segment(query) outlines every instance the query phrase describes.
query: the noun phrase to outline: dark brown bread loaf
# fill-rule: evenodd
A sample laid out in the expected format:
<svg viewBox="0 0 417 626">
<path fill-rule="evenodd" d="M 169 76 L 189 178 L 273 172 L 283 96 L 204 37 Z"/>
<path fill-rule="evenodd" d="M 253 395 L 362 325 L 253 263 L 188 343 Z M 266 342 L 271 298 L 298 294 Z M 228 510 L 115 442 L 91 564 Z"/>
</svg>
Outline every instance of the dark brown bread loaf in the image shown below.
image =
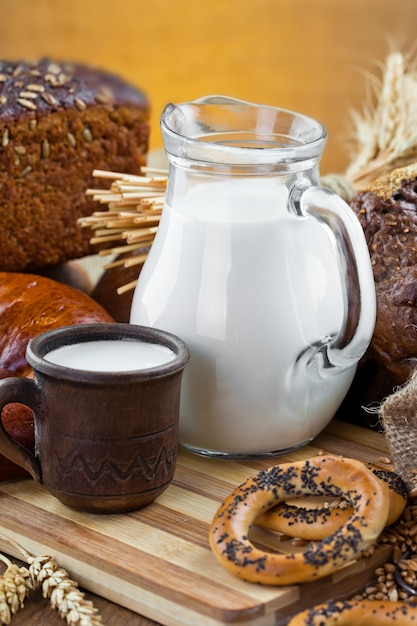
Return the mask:
<svg viewBox="0 0 417 626">
<path fill-rule="evenodd" d="M 135 289 L 131 289 L 121 294 L 117 294 L 117 290 L 127 284 L 135 281 L 138 279 L 144 263 L 140 263 L 126 268 L 122 265 L 118 265 L 104 271 L 91 293 L 91 297 L 107 310 L 117 322 L 125 323 L 130 321 L 130 312 Z M 145 247 L 131 252 L 119 255 L 115 260 L 119 261 L 137 256 L 141 256 L 149 252 L 149 247 Z"/>
<path fill-rule="evenodd" d="M 33 373 L 25 358 L 26 347 L 32 338 L 47 330 L 80 323 L 109 322 L 114 321 L 109 313 L 87 295 L 73 288 L 45 277 L 19 273 L 0 272 L 0 378 L 11 376 L 32 376 Z M 1 415 L 2 422 L 10 435 L 33 451 L 34 441 L 33 416 L 31 410 L 20 404 L 14 403 L 6 406 Z M 0 455 L 0 480 L 4 480 L 26 476 L 26 472 Z"/>
<path fill-rule="evenodd" d="M 93 169 L 100 169 L 137 174 L 146 160 L 149 132 L 149 103 L 144 93 L 120 79 L 103 71 L 72 63 L 55 63 L 45 59 L 36 63 L 0 62 L 0 271 L 33 271 L 87 255 L 92 252 L 90 244 L 91 232 L 78 226 L 77 219 L 92 213 L 98 206 L 85 194 L 88 188 L 98 185 L 92 178 Z"/>
<path fill-rule="evenodd" d="M 375 330 L 370 347 L 370 353 L 380 365 L 384 367 L 396 383 L 404 383 L 417 365 L 417 164 L 393 171 L 390 175 L 380 178 L 369 191 L 359 193 L 351 202 L 351 206 L 361 222 L 367 241 L 371 257 L 375 280 L 377 300 L 377 318 Z"/>
</svg>

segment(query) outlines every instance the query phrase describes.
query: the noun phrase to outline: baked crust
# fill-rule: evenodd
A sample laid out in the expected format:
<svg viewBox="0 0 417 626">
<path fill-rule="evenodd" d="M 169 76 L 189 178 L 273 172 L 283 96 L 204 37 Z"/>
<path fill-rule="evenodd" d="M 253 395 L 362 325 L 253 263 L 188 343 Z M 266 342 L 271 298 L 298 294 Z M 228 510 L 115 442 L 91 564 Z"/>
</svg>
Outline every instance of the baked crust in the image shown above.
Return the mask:
<svg viewBox="0 0 417 626">
<path fill-rule="evenodd" d="M 85 192 L 98 182 L 91 177 L 94 168 L 136 174 L 145 163 L 148 148 L 150 107 L 145 93 L 119 78 L 106 72 L 75 63 L 56 63 L 44 59 L 36 63 L 0 62 L 0 271 L 33 271 L 85 256 L 94 252 L 90 243 L 91 233 L 78 227 L 77 220 L 92 213 L 98 207 Z"/>
<path fill-rule="evenodd" d="M 0 379 L 12 376 L 24 376 L 31 377 L 33 373 L 26 360 L 26 348 L 30 340 L 44 331 L 64 326 L 82 323 L 104 322 L 108 323 L 114 321 L 109 313 L 87 295 L 71 287 L 45 277 L 13 272 L 0 272 Z M 33 452 L 34 448 L 34 424 L 32 411 L 27 407 L 18 403 L 9 403 L 2 411 L 1 418 L 6 431 L 21 444 Z M 4 457 L 0 454 L 0 481 L 28 476 L 27 472 Z"/>
<path fill-rule="evenodd" d="M 370 355 L 389 372 L 396 383 L 405 383 L 417 365 L 417 283 L 417 165 L 394 170 L 390 175 L 379 178 L 370 190 L 359 193 L 351 202 L 351 206 L 360 221 L 366 237 L 374 274 L 377 304 L 377 316 L 375 328 L 369 351 Z"/>
<path fill-rule="evenodd" d="M 227 497 L 213 518 L 209 536 L 211 549 L 216 557 L 225 568 L 238 577 L 247 581 L 270 585 L 289 585 L 316 580 L 333 572 L 345 565 L 375 542 L 386 523 L 389 511 L 389 497 L 385 485 L 361 462 L 351 459 L 322 455 L 304 461 L 273 466 L 248 479 Z M 323 541 L 310 545 L 302 552 L 287 554 L 266 552 L 253 544 L 249 536 L 250 527 L 259 514 L 288 499 L 308 495 L 335 497 L 345 497 L 354 510 L 347 522 Z"/>
<path fill-rule="evenodd" d="M 391 626 L 395 624 L 403 626 L 415 626 L 417 619 L 417 608 L 414 603 L 409 603 L 394 601 L 367 600 L 355 601 L 332 601 L 325 603 L 299 613 L 290 620 L 287 626 L 322 626 L 326 625 L 341 626 Z"/>
<path fill-rule="evenodd" d="M 346 500 L 336 499 L 337 506 L 324 506 L 308 507 L 304 505 L 298 505 L 297 500 L 285 502 L 259 515 L 254 521 L 255 525 L 307 541 L 320 541 L 328 537 L 344 524 L 346 524 L 353 511 L 352 507 L 348 506 Z M 387 488 L 389 497 L 389 511 L 385 526 L 393 524 L 403 512 L 407 503 L 408 494 L 406 485 L 399 475 L 389 470 L 384 470 L 370 464 L 366 465 Z"/>
</svg>

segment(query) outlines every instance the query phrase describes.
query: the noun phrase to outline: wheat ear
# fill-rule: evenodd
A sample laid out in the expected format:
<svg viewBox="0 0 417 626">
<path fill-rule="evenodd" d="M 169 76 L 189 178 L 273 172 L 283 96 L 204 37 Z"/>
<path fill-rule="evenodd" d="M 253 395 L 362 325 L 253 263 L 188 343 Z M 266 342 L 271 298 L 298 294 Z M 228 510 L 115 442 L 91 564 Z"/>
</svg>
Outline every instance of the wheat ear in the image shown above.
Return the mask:
<svg viewBox="0 0 417 626">
<path fill-rule="evenodd" d="M 383 69 L 381 83 L 375 87 L 375 105 L 366 107 L 362 113 L 354 112 L 352 116 L 354 128 L 353 147 L 353 158 L 346 172 L 346 177 L 357 190 L 368 189 L 376 179 L 398 168 L 406 166 L 417 160 L 417 73 L 415 64 L 399 52 L 393 52 L 387 58 Z"/>
<path fill-rule="evenodd" d="M 0 578 L 0 624 L 9 624 L 13 615 L 23 606 L 24 601 L 32 591 L 40 586 L 44 597 L 49 599 L 51 607 L 57 610 L 61 618 L 65 620 L 69 626 L 102 626 L 102 620 L 92 602 L 86 599 L 84 594 L 80 591 L 76 582 L 70 579 L 65 569 L 61 568 L 51 556 L 32 556 L 18 543 L 12 539 L 0 534 L 0 541 L 8 545 L 21 555 L 21 559 L 27 563 L 29 567 L 20 567 L 12 563 L 9 558 L 0 553 L 0 560 L 7 565 L 6 572 Z"/>
<path fill-rule="evenodd" d="M 6 564 L 7 568 L 4 573 L 0 578 L 0 623 L 5 625 L 10 624 L 13 615 L 17 613 L 19 609 L 24 606 L 24 602 L 34 587 L 32 578 L 27 568 L 21 567 L 13 563 L 4 555 L 0 554 L 0 560 Z"/>
<path fill-rule="evenodd" d="M 51 607 L 57 610 L 61 618 L 65 619 L 68 625 L 75 626 L 95 626 L 102 625 L 101 617 L 97 614 L 97 610 L 90 601 L 86 600 L 84 594 L 79 590 L 76 582 L 70 579 L 65 569 L 59 567 L 55 560 L 51 556 L 28 557 L 29 568 L 29 572 L 36 586 L 41 585 L 44 598 L 49 598 Z"/>
</svg>

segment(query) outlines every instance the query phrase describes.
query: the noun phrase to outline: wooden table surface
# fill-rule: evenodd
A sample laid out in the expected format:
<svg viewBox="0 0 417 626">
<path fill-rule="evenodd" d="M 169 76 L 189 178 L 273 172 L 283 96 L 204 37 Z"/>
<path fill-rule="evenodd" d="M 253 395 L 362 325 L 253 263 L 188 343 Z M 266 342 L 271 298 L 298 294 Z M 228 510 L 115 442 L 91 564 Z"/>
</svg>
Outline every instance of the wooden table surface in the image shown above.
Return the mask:
<svg viewBox="0 0 417 626">
<path fill-rule="evenodd" d="M 169 607 L 173 602 L 172 597 L 167 599 L 168 605 L 164 604 L 163 590 L 156 604 L 148 599 L 148 603 L 145 602 L 146 599 L 146 585 L 143 592 L 140 580 L 133 595 L 127 593 L 128 589 L 124 590 L 123 585 L 119 590 L 126 598 L 124 603 L 126 607 L 132 607 L 136 612 L 120 606 L 106 599 L 105 573 L 103 570 L 103 579 L 101 579 L 101 570 L 94 571 L 94 579 L 95 585 L 90 587 L 97 592 L 97 588 L 102 588 L 104 593 L 99 596 L 94 594 L 89 591 L 85 592 L 85 597 L 92 601 L 102 619 L 103 624 L 115 626 L 159 626 L 159 623 L 140 615 L 140 606 L 150 606 L 154 611 L 153 615 L 158 619 L 158 613 L 166 616 L 170 616 Z M 384 457 L 385 460 L 387 453 L 387 445 L 383 437 L 371 429 L 366 429 L 342 422 L 336 421 L 327 426 L 329 427 L 315 439 L 313 448 L 306 447 L 311 454 L 315 453 L 316 449 L 326 450 L 333 454 L 346 454 L 346 450 L 349 450 L 349 455 L 364 461 L 371 461 L 377 463 Z M 39 588 L 34 594 L 33 592 L 26 601 L 24 608 L 14 615 L 12 623 L 16 626 L 31 626 L 34 624 L 41 624 L 47 626 L 59 626 L 65 622 L 54 609 L 51 608 L 49 600 L 42 597 L 41 591 Z M 197 480 L 198 476 L 201 484 L 199 488 L 203 489 L 207 481 L 211 492 L 213 488 L 217 498 L 220 498 L 223 492 L 217 492 L 224 483 L 216 479 L 217 474 L 213 469 L 215 462 L 213 462 L 207 475 L 199 474 L 197 470 L 193 471 L 189 470 L 192 481 Z M 183 488 L 185 484 L 187 463 L 197 463 L 197 469 L 201 466 L 196 462 L 200 460 L 193 457 L 188 458 L 186 454 L 179 464 L 178 471 L 179 472 L 176 489 L 180 491 L 181 479 L 184 483 Z M 354 578 L 355 584 L 360 585 L 368 584 L 374 572 L 375 566 L 367 565 L 363 565 L 364 571 L 358 571 Z M 294 601 L 285 603 L 280 609 L 283 619 L 290 614 L 288 610 L 293 610 L 299 606 L 299 601 L 301 597 L 297 596 Z M 162 569 L 164 562 L 160 557 L 160 564 L 156 563 L 158 559 L 158 554 L 156 550 L 151 565 L 165 578 L 169 569 L 169 562 L 166 563 L 167 569 Z M 350 591 L 351 577 L 345 576 L 346 580 L 333 581 L 329 581 L 329 585 L 332 584 L 339 589 L 338 593 L 342 593 L 342 588 L 347 584 Z M 158 514 L 161 519 L 167 519 L 170 511 L 168 499 L 164 506 L 169 508 L 164 511 L 162 504 L 159 505 Z M 21 500 L 16 495 L 15 505 L 19 511 L 16 515 L 20 515 L 20 510 L 24 504 L 24 493 Z M 177 621 L 174 623 L 179 623 L 181 612 L 181 602 L 186 602 L 186 597 L 182 598 L 177 598 L 178 607 Z M 9 507 L 7 487 L 4 485 L 3 490 L 4 507 Z M 239 464 L 233 464 L 234 472 L 239 474 L 241 469 Z M 119 596 L 112 595 L 113 587 L 108 587 L 108 597 L 114 598 Z M 197 494 L 193 494 L 200 503 L 200 509 L 204 499 Z M 196 519 L 190 517 L 190 524 L 194 523 L 198 526 L 201 526 Z M 309 603 L 313 602 L 306 591 L 305 602 Z M 144 552 L 140 552 L 142 559 L 150 558 Z M 185 612 L 189 611 L 188 604 L 182 604 Z M 76 533 L 74 524 L 68 527 L 74 533 Z M 152 517 L 152 519 L 147 521 L 152 525 L 156 518 Z M 18 562 L 15 553 L 15 558 L 11 557 L 12 562 Z M 231 591 L 230 587 L 225 587 L 224 592 Z M 186 578 L 188 570 L 184 569 L 183 572 Z M 7 520 L 6 513 L 3 511 L 4 520 Z M 229 488 L 229 483 L 225 483 L 224 488 Z M 59 561 L 61 567 L 65 567 L 65 564 Z M 18 517 L 14 518 L 19 527 Z M 16 491 L 17 487 L 11 491 L 12 495 Z M 30 550 L 34 553 L 42 554 L 38 551 Z M 303 455 L 303 451 L 300 451 L 296 454 Z M 142 519 L 142 527 L 146 528 Z M 11 533 L 10 539 L 13 539 L 13 533 Z M 100 539 L 105 540 L 104 534 Z M 179 565 L 175 569 L 180 571 Z M 227 578 L 227 585 L 231 584 Z M 193 623 L 188 620 L 186 623 L 190 624 Z M 246 465 L 242 470 L 246 471 Z M 183 496 L 187 496 L 185 490 Z M 239 480 L 236 475 L 235 480 Z M 139 524 L 139 520 L 134 520 Z M 7 552 L 3 547 L 3 552 Z M 114 569 L 110 569 L 111 574 Z M 142 598 L 141 593 L 145 593 Z M 359 582 L 356 582 L 357 577 Z"/>
</svg>

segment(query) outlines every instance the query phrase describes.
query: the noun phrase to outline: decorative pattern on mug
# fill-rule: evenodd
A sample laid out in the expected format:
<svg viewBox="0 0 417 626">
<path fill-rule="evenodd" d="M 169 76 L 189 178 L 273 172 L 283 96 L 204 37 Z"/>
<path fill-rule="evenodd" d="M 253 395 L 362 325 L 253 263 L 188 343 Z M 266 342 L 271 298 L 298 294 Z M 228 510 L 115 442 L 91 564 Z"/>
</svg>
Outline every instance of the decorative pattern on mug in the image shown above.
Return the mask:
<svg viewBox="0 0 417 626">
<path fill-rule="evenodd" d="M 119 462 L 119 460 L 107 458 L 96 461 L 88 460 L 79 452 L 60 458 L 57 452 L 54 452 L 57 460 L 58 470 L 62 476 L 75 476 L 82 472 L 92 482 L 100 481 L 104 475 L 109 475 L 118 481 L 124 481 L 131 480 L 135 476 L 140 476 L 141 480 L 153 481 L 156 476 L 165 474 L 170 475 L 177 456 L 177 447 L 175 446 L 169 449 L 162 447 L 156 457 L 149 456 L 145 457 L 140 451 L 136 452 L 128 464 Z"/>
</svg>

